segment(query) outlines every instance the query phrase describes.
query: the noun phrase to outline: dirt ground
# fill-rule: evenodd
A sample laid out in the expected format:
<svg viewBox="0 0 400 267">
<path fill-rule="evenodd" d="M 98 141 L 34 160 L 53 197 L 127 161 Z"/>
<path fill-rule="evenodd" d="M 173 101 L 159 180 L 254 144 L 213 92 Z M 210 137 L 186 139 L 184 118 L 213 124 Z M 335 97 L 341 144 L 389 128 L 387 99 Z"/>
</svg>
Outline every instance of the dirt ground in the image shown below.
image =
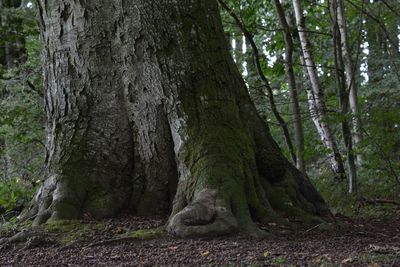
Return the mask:
<svg viewBox="0 0 400 267">
<path fill-rule="evenodd" d="M 340 218 L 336 224 L 323 224 L 311 227 L 301 227 L 294 230 L 273 224 L 268 226 L 271 230 L 271 236 L 263 240 L 259 240 L 238 236 L 195 239 L 178 239 L 165 234 L 160 228 L 165 222 L 166 218 L 160 217 L 150 218 L 126 217 L 101 221 L 86 220 L 73 222 L 61 222 L 33 230 L 34 234 L 21 243 L 4 243 L 0 247 L 0 266 L 200 266 L 340 266 L 400 266 L 400 217 L 397 215 L 390 218 L 372 219 L 368 220 Z M 19 230 L 10 229 L 2 232 L 3 237 L 10 236 Z"/>
</svg>

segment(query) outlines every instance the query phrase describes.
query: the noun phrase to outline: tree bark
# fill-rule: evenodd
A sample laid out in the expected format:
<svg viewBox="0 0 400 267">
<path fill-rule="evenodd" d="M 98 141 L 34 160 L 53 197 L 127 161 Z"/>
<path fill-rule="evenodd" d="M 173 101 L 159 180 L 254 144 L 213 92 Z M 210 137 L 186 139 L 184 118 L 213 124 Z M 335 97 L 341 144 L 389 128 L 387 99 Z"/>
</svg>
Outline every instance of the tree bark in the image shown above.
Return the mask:
<svg viewBox="0 0 400 267">
<path fill-rule="evenodd" d="M 297 28 L 302 49 L 305 67 L 311 86 L 311 90 L 308 91 L 308 100 L 310 113 L 322 141 L 325 146 L 330 152 L 329 159 L 332 171 L 333 171 L 337 180 L 344 180 L 346 177 L 342 157 L 340 152 L 334 135 L 333 135 L 327 120 L 327 109 L 324 97 L 324 93 L 321 87 L 319 80 L 315 63 L 312 55 L 310 42 L 306 33 L 305 22 L 304 24 L 305 19 L 302 12 L 302 8 L 299 0 L 293 0 L 293 5 L 295 13 Z"/>
<path fill-rule="evenodd" d="M 347 90 L 348 90 L 348 99 L 351 112 L 352 116 L 353 136 L 355 146 L 359 145 L 362 140 L 362 128 L 361 121 L 359 113 L 358 96 L 358 84 L 356 78 L 356 69 L 358 65 L 352 59 L 349 45 L 348 40 L 347 27 L 345 13 L 345 9 L 344 4 L 342 0 L 335 0 L 337 19 L 338 29 L 340 34 L 341 44 L 341 50 L 343 54 L 344 70 L 345 70 Z M 358 161 L 361 163 L 361 156 L 357 154 Z"/>
<path fill-rule="evenodd" d="M 260 233 L 253 221 L 274 221 L 286 216 L 307 221 L 317 220 L 330 214 L 323 200 L 306 178 L 284 158 L 276 143 L 272 140 L 268 128 L 257 114 L 238 70 L 229 54 L 228 47 L 223 31 L 216 1 L 212 0 L 156 1 L 139 0 L 131 1 L 48 1 L 39 1 L 45 64 L 46 106 L 48 116 L 47 139 L 47 178 L 34 199 L 29 214 L 36 217 L 35 223 L 42 223 L 48 220 L 77 218 L 86 212 L 98 217 L 112 216 L 124 209 L 139 214 L 167 213 L 175 193 L 167 231 L 178 236 L 233 233 L 239 231 L 255 235 Z"/>
<path fill-rule="evenodd" d="M 348 188 L 349 193 L 353 193 L 357 191 L 357 171 L 355 161 L 351 128 L 348 120 L 349 94 L 346 85 L 351 87 L 352 77 L 349 77 L 347 72 L 349 67 L 346 61 L 346 55 L 349 56 L 343 51 L 347 48 L 343 44 L 343 38 L 344 36 L 341 28 L 343 24 L 339 22 L 340 18 L 339 12 L 341 12 L 339 6 L 340 5 L 339 1 L 333 0 L 330 7 L 333 27 L 332 27 L 334 47 L 335 75 L 337 84 L 339 99 L 340 111 L 342 116 L 341 120 L 343 137 L 346 148 L 347 159 L 349 174 L 349 184 Z M 347 84 L 346 82 L 351 82 Z"/>
<path fill-rule="evenodd" d="M 235 61 L 240 73 L 243 74 L 244 70 L 244 64 L 243 43 L 243 35 L 240 33 L 235 33 L 234 36 L 234 38 L 236 46 L 234 52 Z"/>
<path fill-rule="evenodd" d="M 285 44 L 285 69 L 288 81 L 289 93 L 290 97 L 292 117 L 296 143 L 296 166 L 302 173 L 306 173 L 304 157 L 304 134 L 303 130 L 301 113 L 299 103 L 298 96 L 298 92 L 296 84 L 296 80 L 294 71 L 293 66 L 293 54 L 294 48 L 293 41 L 290 28 L 285 15 L 284 10 L 279 0 L 274 0 L 274 6 L 278 16 L 281 26 L 282 26 Z"/>
</svg>

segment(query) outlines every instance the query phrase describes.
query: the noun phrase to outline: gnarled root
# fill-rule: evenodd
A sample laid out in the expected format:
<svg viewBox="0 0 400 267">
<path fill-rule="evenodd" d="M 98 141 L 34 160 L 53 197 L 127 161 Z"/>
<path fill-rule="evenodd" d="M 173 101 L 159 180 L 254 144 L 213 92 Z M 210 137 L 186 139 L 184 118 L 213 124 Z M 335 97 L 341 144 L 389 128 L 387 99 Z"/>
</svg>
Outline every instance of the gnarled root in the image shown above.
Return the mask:
<svg viewBox="0 0 400 267">
<path fill-rule="evenodd" d="M 180 237 L 203 236 L 208 235 L 213 236 L 217 235 L 230 234 L 234 233 L 238 231 L 238 223 L 229 206 L 223 199 L 217 197 L 217 190 L 211 189 L 204 189 L 199 191 L 192 202 L 181 211 L 171 217 L 167 225 L 167 231 L 172 234 Z"/>
</svg>

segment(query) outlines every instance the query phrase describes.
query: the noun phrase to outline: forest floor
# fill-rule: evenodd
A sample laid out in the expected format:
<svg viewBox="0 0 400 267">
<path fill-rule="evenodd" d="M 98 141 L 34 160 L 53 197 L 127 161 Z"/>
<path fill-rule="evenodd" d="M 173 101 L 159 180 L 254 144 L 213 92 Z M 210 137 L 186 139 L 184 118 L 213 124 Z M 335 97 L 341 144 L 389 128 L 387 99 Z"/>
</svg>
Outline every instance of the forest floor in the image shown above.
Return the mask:
<svg viewBox="0 0 400 267">
<path fill-rule="evenodd" d="M 141 218 L 128 216 L 117 219 L 98 221 L 87 219 L 82 221 L 53 223 L 44 227 L 34 228 L 21 232 L 26 233 L 30 232 L 29 238 L 19 243 L 4 242 L 0 247 L 0 266 L 167 266 L 197 266 L 201 265 L 212 266 L 333 266 L 400 266 L 400 215 L 398 214 L 387 218 L 373 219 L 360 219 L 338 218 L 337 224 L 323 224 L 312 227 L 302 227 L 291 229 L 278 225 L 270 224 L 271 237 L 262 240 L 240 237 L 241 236 L 194 239 L 177 239 L 166 234 L 160 229 L 167 219 L 161 217 Z M 3 237 L 15 234 L 19 229 L 10 227 L 0 232 Z"/>
</svg>

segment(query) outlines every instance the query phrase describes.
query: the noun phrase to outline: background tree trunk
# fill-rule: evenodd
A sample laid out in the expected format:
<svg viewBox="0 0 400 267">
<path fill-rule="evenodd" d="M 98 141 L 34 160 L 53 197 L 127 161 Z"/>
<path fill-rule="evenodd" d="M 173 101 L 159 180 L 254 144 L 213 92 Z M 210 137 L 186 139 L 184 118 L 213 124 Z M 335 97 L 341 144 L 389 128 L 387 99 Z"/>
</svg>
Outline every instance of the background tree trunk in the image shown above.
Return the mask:
<svg viewBox="0 0 400 267">
<path fill-rule="evenodd" d="M 304 61 L 305 69 L 307 72 L 311 86 L 311 90 L 308 91 L 308 99 L 309 107 L 312 119 L 317 129 L 321 139 L 326 148 L 330 150 L 331 153 L 329 157 L 331 168 L 334 173 L 337 180 L 342 180 L 346 178 L 342 157 L 334 135 L 333 134 L 327 121 L 327 109 L 324 97 L 324 93 L 321 87 L 311 50 L 311 45 L 307 35 L 304 21 L 305 21 L 301 5 L 299 0 L 293 0 L 293 5 L 295 13 L 297 28 L 302 49 Z"/>
<path fill-rule="evenodd" d="M 243 44 L 243 36 L 241 33 L 237 33 L 234 35 L 235 45 L 236 45 L 234 53 L 236 64 L 238 68 L 240 73 L 243 74 L 244 70 L 244 63 Z"/>
<path fill-rule="evenodd" d="M 351 64 L 351 60 L 348 48 L 347 41 L 346 26 L 344 20 L 344 15 L 343 4 L 341 1 L 333 0 L 331 3 L 331 14 L 333 27 L 332 28 L 334 44 L 334 52 L 336 71 L 335 71 L 338 90 L 340 110 L 342 115 L 342 131 L 344 142 L 346 149 L 348 168 L 349 188 L 348 186 L 349 193 L 353 193 L 357 191 L 357 171 L 354 154 L 353 147 L 352 133 L 349 121 L 347 117 L 349 110 L 350 103 L 355 101 L 350 101 L 350 93 L 353 89 L 353 98 L 356 91 L 353 68 Z M 351 113 L 353 120 L 355 123 L 355 129 L 360 131 L 358 118 L 354 117 L 358 114 Z M 360 142 L 359 136 L 356 134 L 355 142 Z"/>
<path fill-rule="evenodd" d="M 346 82 L 348 93 L 348 101 L 352 116 L 353 135 L 354 143 L 356 146 L 360 144 L 362 140 L 362 126 L 359 112 L 358 97 L 358 83 L 356 77 L 358 63 L 357 65 L 352 58 L 348 39 L 346 19 L 344 2 L 340 0 L 335 1 L 337 18 L 338 29 L 340 33 L 341 44 L 341 48 L 343 55 L 344 68 L 346 77 Z M 360 164 L 361 162 L 361 156 L 358 152 L 357 157 Z"/>
<path fill-rule="evenodd" d="M 55 2 L 39 0 L 45 63 L 46 107 L 48 116 L 47 139 L 47 178 L 32 203 L 30 215 L 36 216 L 36 223 L 42 223 L 48 220 L 77 218 L 86 212 L 100 217 L 113 215 L 124 208 L 138 214 L 167 212 L 172 195 L 176 192 L 167 231 L 179 236 L 232 233 L 238 231 L 256 235 L 260 233 L 253 221 L 279 221 L 283 216 L 310 222 L 330 214 L 324 202 L 305 176 L 285 159 L 250 100 L 246 87 L 230 55 L 220 20 L 217 3 L 213 0 L 185 0 L 180 2 L 139 0 L 131 1 L 67 1 Z"/>
<path fill-rule="evenodd" d="M 293 40 L 291 34 L 290 28 L 285 15 L 284 10 L 279 0 L 274 0 L 274 6 L 280 22 L 283 32 L 285 44 L 285 69 L 288 81 L 289 93 L 290 97 L 292 117 L 293 123 L 294 132 L 296 143 L 296 166 L 302 173 L 306 173 L 304 158 L 304 135 L 302 123 L 302 119 L 300 107 L 299 105 L 298 94 L 295 75 L 293 67 L 293 55 L 294 47 Z"/>
</svg>

